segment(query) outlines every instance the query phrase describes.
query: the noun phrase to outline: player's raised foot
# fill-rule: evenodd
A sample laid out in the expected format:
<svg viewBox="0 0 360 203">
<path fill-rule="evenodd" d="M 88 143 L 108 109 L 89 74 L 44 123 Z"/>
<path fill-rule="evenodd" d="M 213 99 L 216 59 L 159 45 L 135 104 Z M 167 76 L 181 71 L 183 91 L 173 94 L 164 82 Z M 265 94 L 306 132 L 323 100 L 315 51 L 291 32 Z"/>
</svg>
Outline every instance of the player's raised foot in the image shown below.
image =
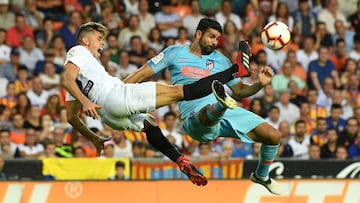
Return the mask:
<svg viewBox="0 0 360 203">
<path fill-rule="evenodd" d="M 232 109 L 234 109 L 237 105 L 237 103 L 235 99 L 234 99 L 226 93 L 223 85 L 220 81 L 216 80 L 215 79 L 212 83 L 212 89 L 213 93 L 218 101 L 225 107 Z"/>
<path fill-rule="evenodd" d="M 188 177 L 192 183 L 198 186 L 205 186 L 207 183 L 207 178 L 192 164 L 188 158 L 181 156 L 176 161 L 180 169 L 184 174 L 188 176 Z"/>
<path fill-rule="evenodd" d="M 236 59 L 236 63 L 238 66 L 238 77 L 245 77 L 250 75 L 250 54 L 251 56 L 250 49 L 248 44 L 245 40 L 241 40 L 239 43 L 238 50 L 238 54 Z"/>
<path fill-rule="evenodd" d="M 96 140 L 92 141 L 96 149 L 96 155 L 98 158 L 101 154 L 102 149 L 104 149 L 104 142 L 111 140 L 111 137 L 99 136 L 98 137 L 97 135 Z"/>
<path fill-rule="evenodd" d="M 255 183 L 261 184 L 262 185 L 271 193 L 276 195 L 280 195 L 282 194 L 280 186 L 276 181 L 269 177 L 269 179 L 265 181 L 263 181 L 256 176 L 255 172 L 252 172 L 250 176 L 250 180 Z"/>
</svg>

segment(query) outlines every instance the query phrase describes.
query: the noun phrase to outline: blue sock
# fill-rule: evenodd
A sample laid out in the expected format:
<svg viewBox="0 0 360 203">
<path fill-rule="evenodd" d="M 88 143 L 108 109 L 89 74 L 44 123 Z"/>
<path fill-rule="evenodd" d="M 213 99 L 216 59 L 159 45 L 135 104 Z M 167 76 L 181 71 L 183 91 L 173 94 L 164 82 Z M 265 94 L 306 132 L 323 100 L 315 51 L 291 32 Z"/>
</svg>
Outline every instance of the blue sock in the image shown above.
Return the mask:
<svg viewBox="0 0 360 203">
<path fill-rule="evenodd" d="M 262 144 L 260 152 L 260 157 L 256 171 L 256 173 L 257 177 L 258 177 L 265 181 L 266 180 L 269 178 L 269 168 L 276 156 L 279 146 L 280 145 L 270 145 Z"/>
<path fill-rule="evenodd" d="M 222 106 L 219 102 L 217 102 L 213 104 L 206 109 L 206 112 L 209 119 L 213 121 L 219 121 L 223 115 L 227 108 L 227 107 Z"/>
</svg>

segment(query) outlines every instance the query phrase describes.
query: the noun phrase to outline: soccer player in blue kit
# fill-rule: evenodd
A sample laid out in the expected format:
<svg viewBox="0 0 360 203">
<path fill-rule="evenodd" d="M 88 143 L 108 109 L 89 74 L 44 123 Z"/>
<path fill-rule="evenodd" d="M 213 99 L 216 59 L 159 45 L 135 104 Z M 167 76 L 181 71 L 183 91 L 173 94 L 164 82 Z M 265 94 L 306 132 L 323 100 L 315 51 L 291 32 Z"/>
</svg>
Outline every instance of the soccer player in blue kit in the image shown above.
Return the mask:
<svg viewBox="0 0 360 203">
<path fill-rule="evenodd" d="M 230 137 L 239 139 L 245 142 L 262 142 L 261 154 L 256 171 L 252 173 L 250 177 L 251 181 L 261 184 L 270 192 L 277 195 L 281 194 L 281 190 L 279 185 L 276 181 L 269 177 L 269 168 L 276 156 L 278 150 L 280 139 L 280 133 L 263 119 L 255 114 L 240 107 L 236 107 L 234 110 L 228 111 L 226 107 L 219 105 L 214 95 L 210 94 L 202 98 L 190 101 L 182 101 L 178 102 L 179 108 L 181 112 L 181 116 L 184 121 L 183 125 L 185 132 L 189 134 L 192 138 L 202 142 L 208 142 L 220 136 Z M 232 65 L 229 59 L 215 49 L 222 33 L 221 25 L 216 21 L 209 18 L 203 18 L 199 23 L 195 33 L 195 38 L 191 45 L 179 46 L 174 45 L 167 48 L 162 52 L 151 59 L 136 72 L 123 81 L 127 83 L 134 83 L 143 81 L 152 75 L 166 68 L 170 70 L 172 84 L 188 84 L 193 83 L 211 75 L 212 76 L 223 71 Z M 229 91 L 236 100 L 254 94 L 271 81 L 271 79 L 274 74 L 270 67 L 260 68 L 258 77 L 259 81 L 251 85 L 247 85 L 241 82 L 241 78 L 232 78 L 226 81 L 219 77 L 220 82 L 226 82 Z M 218 88 L 220 84 L 215 81 L 212 88 Z"/>
</svg>

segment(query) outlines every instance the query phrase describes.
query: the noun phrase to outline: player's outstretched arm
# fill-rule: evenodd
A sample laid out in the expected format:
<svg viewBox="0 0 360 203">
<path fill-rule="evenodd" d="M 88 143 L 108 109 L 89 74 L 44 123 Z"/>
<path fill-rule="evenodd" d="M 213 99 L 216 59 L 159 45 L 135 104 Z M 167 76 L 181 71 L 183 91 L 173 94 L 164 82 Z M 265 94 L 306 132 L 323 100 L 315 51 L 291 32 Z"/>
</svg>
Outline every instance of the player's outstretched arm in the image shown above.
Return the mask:
<svg viewBox="0 0 360 203">
<path fill-rule="evenodd" d="M 101 108 L 101 106 L 99 106 L 91 102 L 81 91 L 75 81 L 79 73 L 80 69 L 74 64 L 70 62 L 65 65 L 64 76 L 64 80 L 63 85 L 65 89 L 83 105 L 83 110 L 86 115 L 91 117 L 95 119 L 99 119 L 99 116 L 96 110 L 97 109 Z"/>
<path fill-rule="evenodd" d="M 76 100 L 72 101 L 67 101 L 66 109 L 67 111 L 67 119 L 70 124 L 82 135 L 92 142 L 95 145 L 96 149 L 97 156 L 100 156 L 101 151 L 103 147 L 103 143 L 106 141 L 110 140 L 110 137 L 100 137 L 90 130 L 80 118 L 78 115 L 78 113 L 81 107 L 81 103 Z"/>
</svg>

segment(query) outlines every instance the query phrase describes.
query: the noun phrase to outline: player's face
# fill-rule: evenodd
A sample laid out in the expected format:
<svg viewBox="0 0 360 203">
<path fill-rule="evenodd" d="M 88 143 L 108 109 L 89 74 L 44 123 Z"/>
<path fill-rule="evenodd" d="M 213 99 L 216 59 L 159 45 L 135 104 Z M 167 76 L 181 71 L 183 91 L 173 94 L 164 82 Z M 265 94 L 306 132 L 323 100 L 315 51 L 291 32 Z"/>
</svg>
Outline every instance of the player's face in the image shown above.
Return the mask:
<svg viewBox="0 0 360 203">
<path fill-rule="evenodd" d="M 100 52 L 103 50 L 104 44 L 104 39 L 100 32 L 96 31 L 92 31 L 94 32 L 88 36 L 88 38 L 89 42 L 88 47 L 91 53 L 97 58 L 101 57 L 100 56 Z"/>
<path fill-rule="evenodd" d="M 202 34 L 200 38 L 199 43 L 201 50 L 202 54 L 205 55 L 211 54 L 215 49 L 217 45 L 221 35 L 221 33 L 214 29 L 210 29 L 212 28 L 209 29 L 203 33 Z"/>
</svg>

